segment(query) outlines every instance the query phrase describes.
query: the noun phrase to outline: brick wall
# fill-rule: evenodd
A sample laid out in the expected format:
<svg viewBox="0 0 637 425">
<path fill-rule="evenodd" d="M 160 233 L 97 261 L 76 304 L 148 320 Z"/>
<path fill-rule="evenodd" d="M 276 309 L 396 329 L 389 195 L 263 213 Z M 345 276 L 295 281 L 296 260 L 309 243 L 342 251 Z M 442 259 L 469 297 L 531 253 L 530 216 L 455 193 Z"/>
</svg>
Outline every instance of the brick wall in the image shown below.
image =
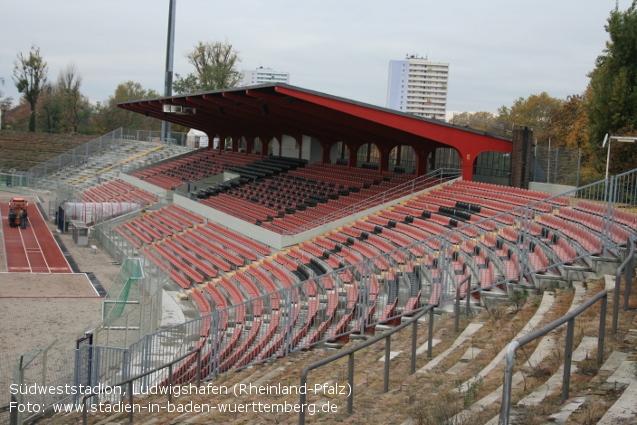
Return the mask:
<svg viewBox="0 0 637 425">
<path fill-rule="evenodd" d="M 510 186 L 523 188 L 527 189 L 529 181 L 531 164 L 531 151 L 533 139 L 533 130 L 525 126 L 515 126 L 513 130 L 513 141 L 511 163 Z"/>
</svg>

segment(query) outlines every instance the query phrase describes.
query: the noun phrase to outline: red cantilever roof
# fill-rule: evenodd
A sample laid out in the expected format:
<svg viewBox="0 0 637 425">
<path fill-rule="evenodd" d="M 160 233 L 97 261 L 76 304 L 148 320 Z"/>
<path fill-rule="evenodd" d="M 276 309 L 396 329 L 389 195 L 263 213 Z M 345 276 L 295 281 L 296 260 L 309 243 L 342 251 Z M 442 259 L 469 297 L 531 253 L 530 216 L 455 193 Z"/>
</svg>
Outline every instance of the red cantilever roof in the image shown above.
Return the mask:
<svg viewBox="0 0 637 425">
<path fill-rule="evenodd" d="M 354 154 L 349 156 L 355 158 L 358 148 L 368 143 L 374 143 L 379 148 L 381 169 L 386 169 L 391 151 L 395 146 L 408 145 L 414 149 L 417 159 L 416 174 L 426 173 L 426 158 L 436 147 L 451 147 L 457 150 L 461 159 L 464 179 L 471 179 L 474 161 L 477 155 L 485 151 L 511 152 L 512 142 L 487 133 L 395 111 L 284 84 L 277 83 L 181 95 L 120 103 L 118 107 L 203 131 L 210 135 L 231 136 L 236 139 L 243 136 L 246 140 L 280 138 L 282 134 L 290 135 L 300 143 L 303 135 L 311 136 L 320 142 L 323 148 L 324 160 L 328 160 L 330 147 L 338 141 L 343 141 Z M 196 109 L 196 115 L 185 115 L 163 112 L 163 104 L 179 105 Z"/>
</svg>

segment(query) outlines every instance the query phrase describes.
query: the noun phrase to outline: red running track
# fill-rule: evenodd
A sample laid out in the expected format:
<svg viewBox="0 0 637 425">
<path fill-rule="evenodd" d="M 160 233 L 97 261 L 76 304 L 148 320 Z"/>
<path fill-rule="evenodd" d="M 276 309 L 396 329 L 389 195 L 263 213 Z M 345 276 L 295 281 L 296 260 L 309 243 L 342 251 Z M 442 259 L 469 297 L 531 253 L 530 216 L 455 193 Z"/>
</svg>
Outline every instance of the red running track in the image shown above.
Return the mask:
<svg viewBox="0 0 637 425">
<path fill-rule="evenodd" d="M 71 269 L 39 211 L 33 203 L 29 203 L 27 225 L 26 229 L 16 228 L 10 228 L 8 220 L 9 202 L 0 202 L 1 222 L 4 236 L 5 254 L 8 272 L 35 273 L 72 273 Z"/>
</svg>

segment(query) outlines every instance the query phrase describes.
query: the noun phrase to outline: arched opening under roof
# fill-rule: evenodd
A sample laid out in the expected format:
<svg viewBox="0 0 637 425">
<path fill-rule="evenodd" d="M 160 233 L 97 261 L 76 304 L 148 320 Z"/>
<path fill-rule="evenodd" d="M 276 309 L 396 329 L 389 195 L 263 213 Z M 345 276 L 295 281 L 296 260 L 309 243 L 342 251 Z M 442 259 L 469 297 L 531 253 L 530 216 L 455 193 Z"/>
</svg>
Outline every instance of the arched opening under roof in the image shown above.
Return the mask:
<svg viewBox="0 0 637 425">
<path fill-rule="evenodd" d="M 281 156 L 291 158 L 300 158 L 300 145 L 295 138 L 287 134 L 283 134 L 281 138 Z"/>
<path fill-rule="evenodd" d="M 412 146 L 408 145 L 400 145 L 393 148 L 389 156 L 389 171 L 393 171 L 399 173 L 404 173 L 411 174 L 415 172 L 416 168 L 416 160 L 417 162 L 416 154 Z"/>
<path fill-rule="evenodd" d="M 331 146 L 330 153 L 330 163 L 335 164 L 344 165 L 348 165 L 349 155 L 349 148 L 346 143 L 342 141 L 338 141 Z"/>
<path fill-rule="evenodd" d="M 248 142 L 246 138 L 242 136 L 237 141 L 237 147 L 236 151 L 241 153 L 245 153 L 247 150 L 247 148 Z"/>
<path fill-rule="evenodd" d="M 268 144 L 267 151 L 268 156 L 281 156 L 281 144 L 277 138 L 273 137 L 269 142 Z"/>
<path fill-rule="evenodd" d="M 358 148 L 357 155 L 357 167 L 371 169 L 378 169 L 380 161 L 380 152 L 378 146 L 374 143 L 367 143 L 362 145 Z"/>
<path fill-rule="evenodd" d="M 438 147 L 429 155 L 428 162 L 428 170 L 435 170 L 441 168 L 453 168 L 458 169 L 462 167 L 462 160 L 458 151 L 454 148 Z"/>
<path fill-rule="evenodd" d="M 255 137 L 253 141 L 252 153 L 257 154 L 261 154 L 263 151 L 263 144 L 260 137 Z"/>
<path fill-rule="evenodd" d="M 235 141 L 234 143 L 234 138 L 231 136 L 226 136 L 223 143 L 222 150 L 228 151 L 232 151 Z"/>
<path fill-rule="evenodd" d="M 473 165 L 473 180 L 475 181 L 491 183 L 504 185 L 508 185 L 510 180 L 511 162 L 511 154 L 507 152 L 484 151 L 477 156 Z"/>
</svg>

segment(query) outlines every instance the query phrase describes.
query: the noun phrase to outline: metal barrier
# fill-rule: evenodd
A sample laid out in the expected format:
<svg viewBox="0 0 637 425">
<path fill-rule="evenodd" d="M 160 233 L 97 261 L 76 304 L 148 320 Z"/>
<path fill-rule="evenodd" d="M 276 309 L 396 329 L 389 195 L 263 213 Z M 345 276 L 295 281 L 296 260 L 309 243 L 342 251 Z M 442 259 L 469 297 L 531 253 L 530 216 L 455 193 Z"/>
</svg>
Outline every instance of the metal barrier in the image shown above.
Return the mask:
<svg viewBox="0 0 637 425">
<path fill-rule="evenodd" d="M 144 308 L 126 313 L 114 324 L 94 328 L 99 345 L 110 345 L 126 350 L 125 361 L 110 365 L 111 374 L 102 378 L 112 381 L 122 374 L 145 373 L 153 363 L 163 363 L 193 349 L 202 340 L 206 342 L 202 355 L 202 372 L 204 377 L 212 377 L 230 370 L 236 370 L 297 351 L 307 349 L 326 340 L 346 339 L 352 334 L 361 332 L 389 319 L 382 316 L 392 284 L 403 289 L 412 288 L 412 281 L 421 292 L 414 306 L 441 303 L 457 298 L 460 283 L 465 275 L 479 277 L 481 272 L 468 265 L 463 276 L 454 274 L 454 263 L 467 258 L 466 245 L 471 244 L 483 250 L 493 267 L 491 281 L 480 280 L 460 291 L 469 298 L 472 293 L 513 282 L 522 282 L 540 272 L 575 259 L 587 259 L 592 255 L 581 246 L 571 260 L 536 266 L 528 258 L 534 244 L 539 244 L 535 224 L 547 211 L 547 201 L 560 201 L 556 196 L 545 200 L 533 202 L 419 241 L 379 255 L 366 254 L 367 259 L 343 244 L 340 254 L 349 265 L 319 276 L 309 268 L 304 271 L 307 281 L 295 276 L 291 285 L 279 280 L 283 265 L 275 261 L 269 262 L 268 277 L 283 289 L 272 292 L 265 290 L 260 277 L 245 268 L 242 274 L 266 294 L 156 333 L 150 326 L 158 321 L 157 312 L 161 310 L 161 286 L 170 279 L 165 272 L 169 265 L 154 265 L 146 256 L 140 256 L 148 284 L 147 291 L 149 304 Z M 570 195 L 600 205 L 601 231 L 598 245 L 594 246 L 596 254 L 618 249 L 622 245 L 612 239 L 614 225 L 621 227 L 617 199 L 624 199 L 628 205 L 635 205 L 632 185 L 637 169 L 622 176 L 580 188 Z M 138 215 L 134 213 L 96 226 L 96 237 L 120 263 L 127 258 L 139 256 L 139 252 L 115 230 L 118 225 Z M 228 355 L 238 347 L 250 347 L 254 341 L 267 341 L 263 353 L 254 356 L 248 350 L 238 359 Z M 405 316 L 410 296 L 403 292 L 390 319 Z M 234 300 L 221 279 L 215 279 L 214 286 L 227 299 Z M 494 251 L 497 244 L 503 244 L 512 254 L 510 258 L 499 258 Z M 585 241 L 589 231 L 580 226 L 569 239 Z M 192 290 L 199 292 L 208 305 L 214 305 L 214 299 L 203 287 Z M 506 228 L 515 230 L 518 236 L 510 242 L 505 238 Z M 39 373 L 49 367 L 41 362 L 31 368 Z M 316 312 L 308 307 L 315 303 L 321 307 Z M 251 296 L 245 291 L 239 294 L 243 300 Z M 278 309 L 273 308 L 273 299 L 278 301 Z M 351 301 L 355 304 L 349 312 L 347 307 Z M 98 352 L 109 347 L 94 347 Z M 61 382 L 69 378 L 55 377 Z M 191 376 L 195 369 L 189 365 Z"/>
<path fill-rule="evenodd" d="M 150 137 L 156 145 L 162 144 L 169 146 L 186 146 L 187 134 L 177 132 L 171 133 L 172 138 L 163 142 L 160 137 L 148 136 L 157 134 L 159 136 L 161 132 L 151 132 L 143 130 L 132 130 L 124 128 L 119 128 L 57 156 L 29 169 L 27 173 L 30 188 L 44 190 L 56 190 L 56 183 L 55 174 L 70 167 L 79 167 L 83 168 L 101 154 L 106 154 L 115 162 L 122 161 L 130 157 L 121 147 L 132 146 Z M 69 200 L 71 198 L 59 198 Z"/>
<path fill-rule="evenodd" d="M 351 348 L 343 350 L 336 354 L 313 363 L 305 367 L 301 373 L 300 388 L 305 388 L 309 371 L 328 364 L 348 355 L 348 386 L 349 392 L 348 397 L 347 412 L 351 415 L 353 411 L 354 389 L 353 383 L 354 375 L 354 354 L 358 351 L 374 344 L 384 339 L 386 343 L 385 349 L 384 392 L 388 392 L 390 355 L 391 345 L 391 336 L 408 326 L 413 325 L 411 358 L 412 362 L 411 375 L 415 372 L 416 345 L 417 335 L 417 323 L 419 319 L 429 312 L 429 347 L 431 347 L 433 334 L 432 330 L 434 305 L 429 305 L 421 309 L 409 320 L 396 327 Z M 306 391 L 301 392 L 299 402 L 301 407 L 299 415 L 299 424 L 305 424 L 305 415 L 306 397 Z M 431 357 L 431 350 L 428 355 Z"/>
<path fill-rule="evenodd" d="M 564 185 L 579 186 L 580 179 L 581 148 L 555 147 L 552 149 L 548 146 L 536 146 L 533 155 L 531 163 L 531 174 L 530 181 L 544 183 L 550 183 Z"/>
<path fill-rule="evenodd" d="M 320 219 L 306 224 L 297 226 L 294 230 L 283 230 L 282 235 L 294 235 L 334 221 L 343 217 L 345 213 L 352 215 L 380 205 L 383 205 L 399 198 L 415 194 L 421 192 L 426 189 L 455 179 L 461 176 L 461 170 L 457 168 L 439 168 L 425 175 L 415 178 L 411 181 L 402 184 L 383 192 L 351 205 L 337 213 L 327 214 Z"/>
<path fill-rule="evenodd" d="M 0 173 L 0 190 L 5 192 L 14 193 L 22 195 L 27 195 L 30 193 L 29 186 L 28 176 L 23 172 L 10 173 Z"/>
<path fill-rule="evenodd" d="M 636 240 L 629 237 L 627 241 L 629 248 L 629 252 L 625 259 L 618 268 L 615 275 L 615 282 L 613 302 L 614 306 L 612 324 L 612 333 L 615 334 L 617 333 L 618 318 L 619 314 L 620 294 L 621 275 L 624 269 L 626 270 L 625 275 L 625 287 L 623 311 L 627 311 L 628 309 L 629 298 L 631 294 L 632 278 L 635 256 L 635 242 Z"/>
<path fill-rule="evenodd" d="M 508 344 L 506 350 L 504 379 L 501 410 L 499 424 L 504 425 L 509 424 L 513 370 L 516 350 L 544 335 L 567 322 L 567 328 L 561 401 L 563 404 L 569 397 L 571 361 L 573 349 L 575 318 L 592 306 L 601 299 L 597 357 L 597 365 L 603 364 L 603 356 L 605 336 L 607 300 L 608 296 L 607 291 L 603 290 L 574 310 L 540 329 Z M 617 270 L 615 282 L 613 306 L 612 333 L 617 334 L 617 325 L 620 306 L 620 291 L 621 275 L 625 268 L 626 284 L 624 298 L 624 311 L 628 309 L 635 254 L 635 239 L 628 238 L 629 252 L 626 258 Z"/>
<path fill-rule="evenodd" d="M 501 411 L 499 422 L 502 425 L 508 425 L 511 399 L 511 391 L 513 375 L 513 369 L 516 350 L 562 325 L 567 322 L 566 348 L 565 346 L 563 381 L 561 402 L 564 403 L 568 397 L 570 382 L 571 356 L 572 358 L 575 323 L 575 318 L 601 299 L 599 332 L 598 343 L 597 364 L 601 365 L 603 361 L 603 354 L 605 334 L 605 326 L 607 299 L 607 292 L 603 290 L 574 310 L 562 317 L 535 331 L 530 333 L 516 341 L 509 343 L 506 348 L 504 380 Z"/>
<path fill-rule="evenodd" d="M 151 374 L 156 373 L 168 367 L 168 388 L 170 389 L 168 392 L 168 402 L 172 403 L 172 373 L 173 365 L 182 360 L 194 354 L 197 354 L 197 363 L 200 368 L 201 348 L 185 354 L 177 359 L 146 372 L 108 387 L 112 388 L 116 387 L 127 386 L 127 395 L 129 398 L 129 404 L 130 408 L 129 415 L 129 423 L 133 425 L 134 419 L 133 399 L 134 393 L 133 388 L 135 382 Z M 88 411 L 87 400 L 100 394 L 93 393 L 91 394 L 84 395 L 81 402 L 83 407 L 82 412 L 82 421 L 83 425 L 87 425 L 87 413 Z M 199 372 L 196 380 L 198 388 L 200 384 Z"/>
</svg>

